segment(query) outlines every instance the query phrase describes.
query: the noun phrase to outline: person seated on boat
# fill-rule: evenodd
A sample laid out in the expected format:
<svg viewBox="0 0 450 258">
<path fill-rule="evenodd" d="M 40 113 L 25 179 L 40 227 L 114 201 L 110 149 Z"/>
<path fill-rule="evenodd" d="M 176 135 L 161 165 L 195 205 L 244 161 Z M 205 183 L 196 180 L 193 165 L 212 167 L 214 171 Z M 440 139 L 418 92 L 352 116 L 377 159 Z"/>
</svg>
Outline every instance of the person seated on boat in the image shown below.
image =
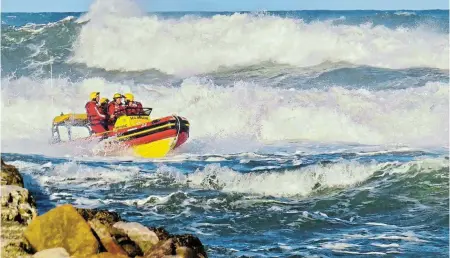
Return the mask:
<svg viewBox="0 0 450 258">
<path fill-rule="evenodd" d="M 134 101 L 134 95 L 131 93 L 127 93 L 124 95 L 125 99 L 125 110 L 127 115 L 135 115 L 142 114 L 143 112 L 143 108 L 141 103 L 137 101 Z"/>
<path fill-rule="evenodd" d="M 107 98 L 101 98 L 99 103 L 100 109 L 100 110 L 105 116 L 104 125 L 105 123 L 105 128 L 108 129 L 109 119 L 108 111 L 109 99 Z"/>
<path fill-rule="evenodd" d="M 123 96 L 119 93 L 115 93 L 113 97 L 113 100 L 109 103 L 108 107 L 108 111 L 109 121 L 108 126 L 109 130 L 112 130 L 116 121 L 119 116 L 125 115 L 125 108 L 122 103 L 122 100 Z"/>
<path fill-rule="evenodd" d="M 102 111 L 98 104 L 99 104 L 100 94 L 99 92 L 93 92 L 90 94 L 90 98 L 89 102 L 87 102 L 85 106 L 89 123 L 92 131 L 95 133 L 101 133 L 106 131 L 107 130 L 106 123 L 106 116 Z"/>
<path fill-rule="evenodd" d="M 103 113 L 103 114 L 107 115 L 108 113 L 108 109 L 109 99 L 107 98 L 101 98 L 100 101 L 100 106 L 101 110 Z"/>
</svg>

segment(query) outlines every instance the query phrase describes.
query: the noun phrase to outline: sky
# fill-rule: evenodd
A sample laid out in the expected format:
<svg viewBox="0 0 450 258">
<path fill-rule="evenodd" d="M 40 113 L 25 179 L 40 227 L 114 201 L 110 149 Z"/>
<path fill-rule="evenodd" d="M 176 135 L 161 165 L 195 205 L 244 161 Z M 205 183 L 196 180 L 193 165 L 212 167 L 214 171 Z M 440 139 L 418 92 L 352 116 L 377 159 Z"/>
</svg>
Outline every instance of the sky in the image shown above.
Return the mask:
<svg viewBox="0 0 450 258">
<path fill-rule="evenodd" d="M 273 10 L 350 10 L 361 9 L 392 10 L 407 9 L 411 10 L 428 9 L 449 9 L 449 0 L 348 0 L 135 0 L 146 10 L 151 12 L 170 11 L 244 11 Z M 1 0 L 1 12 L 83 12 L 88 10 L 89 6 L 93 0 Z M 127 2 L 132 0 L 123 0 Z"/>
</svg>

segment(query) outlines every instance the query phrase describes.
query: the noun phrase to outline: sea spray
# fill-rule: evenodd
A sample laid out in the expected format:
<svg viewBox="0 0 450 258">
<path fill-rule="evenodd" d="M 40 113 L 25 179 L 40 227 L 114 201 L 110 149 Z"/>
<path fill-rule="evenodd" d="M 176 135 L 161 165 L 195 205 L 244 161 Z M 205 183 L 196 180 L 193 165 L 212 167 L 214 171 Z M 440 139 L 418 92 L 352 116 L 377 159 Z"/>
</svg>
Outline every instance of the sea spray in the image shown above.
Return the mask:
<svg viewBox="0 0 450 258">
<path fill-rule="evenodd" d="M 352 25 L 335 25 L 330 21 L 321 21 L 306 23 L 301 19 L 285 18 L 269 15 L 258 15 L 248 14 L 216 15 L 205 18 L 188 17 L 181 19 L 162 19 L 155 15 L 143 16 L 136 16 L 136 11 L 128 11 L 134 8 L 128 7 L 122 12 L 118 9 L 106 6 L 115 6 L 107 1 L 96 1 L 96 8 L 89 13 L 89 22 L 83 25 L 74 46 L 71 62 L 80 63 L 107 70 L 132 71 L 155 69 L 166 73 L 182 75 L 210 72 L 222 67 L 248 66 L 268 62 L 304 67 L 317 65 L 326 62 L 347 62 L 359 65 L 366 65 L 389 68 L 428 67 L 448 69 L 448 55 L 440 54 L 448 51 L 448 36 L 423 27 L 412 29 L 399 28 L 395 29 L 368 24 Z"/>
<path fill-rule="evenodd" d="M 127 85 L 109 82 L 103 79 L 88 79 L 74 83 L 64 79 L 55 79 L 53 88 L 49 87 L 49 80 L 45 80 L 41 83 L 25 78 L 17 80 L 2 79 L 2 120 L 9 123 L 2 123 L 2 132 L 6 142 L 22 139 L 29 143 L 50 138 L 49 130 L 53 117 L 63 112 L 83 113 L 86 99 L 94 86 L 105 98 L 117 92 L 133 91 L 144 105 L 154 107 L 153 118 L 175 113 L 187 117 L 195 128 L 190 135 L 191 141 L 211 139 L 213 145 L 215 140 L 228 139 L 235 141 L 249 140 L 254 142 L 293 141 L 307 140 L 326 143 L 387 144 L 413 146 L 448 147 L 448 96 L 447 85 L 442 83 L 428 83 L 425 87 L 396 90 L 369 91 L 360 89 L 350 90 L 339 87 L 332 87 L 326 90 L 285 90 L 244 82 L 236 82 L 233 86 L 225 87 L 193 78 L 184 80 L 179 87 L 152 85 L 150 92 L 145 85 Z M 35 108 L 29 109 L 29 104 Z"/>
</svg>

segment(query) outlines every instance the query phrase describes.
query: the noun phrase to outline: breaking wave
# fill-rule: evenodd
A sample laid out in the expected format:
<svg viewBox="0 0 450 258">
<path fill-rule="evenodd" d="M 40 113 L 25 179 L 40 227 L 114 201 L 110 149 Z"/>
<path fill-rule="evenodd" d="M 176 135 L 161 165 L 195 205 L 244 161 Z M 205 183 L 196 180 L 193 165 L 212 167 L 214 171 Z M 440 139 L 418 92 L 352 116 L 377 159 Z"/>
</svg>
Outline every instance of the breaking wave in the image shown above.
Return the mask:
<svg viewBox="0 0 450 258">
<path fill-rule="evenodd" d="M 189 173 L 164 165 L 160 166 L 152 173 L 143 173 L 138 166 L 105 165 L 96 167 L 93 163 L 79 164 L 75 162 L 67 162 L 59 164 L 46 163 L 42 165 L 20 161 L 13 163 L 28 173 L 39 175 L 38 182 L 41 186 L 53 186 L 58 185 L 63 188 L 74 184 L 78 187 L 88 188 L 93 187 L 107 189 L 112 185 L 122 183 L 125 189 L 140 187 L 165 187 L 169 186 L 177 188 L 187 186 L 192 189 L 202 189 L 215 190 L 230 193 L 241 193 L 279 197 L 307 196 L 328 189 L 354 188 L 362 184 L 367 184 L 372 178 L 375 184 L 384 184 L 386 180 L 396 179 L 391 182 L 416 177 L 418 173 L 423 174 L 430 173 L 441 174 L 448 170 L 448 159 L 442 158 L 420 158 L 406 163 L 396 162 L 381 163 L 374 161 L 367 163 L 355 161 L 345 161 L 323 165 L 319 164 L 281 170 L 268 170 L 245 173 L 215 164 L 210 164 Z M 137 203 L 139 205 L 143 205 L 156 197 L 151 196 L 143 199 L 126 200 L 127 204 Z M 367 189 L 376 189 L 375 185 L 361 185 Z"/>
<path fill-rule="evenodd" d="M 441 53 L 448 53 L 448 35 L 436 32 L 425 26 L 414 28 L 398 28 L 394 29 L 370 24 L 350 25 L 334 25 L 332 21 L 321 21 L 306 23 L 302 19 L 286 18 L 262 14 L 247 14 L 217 15 L 206 18 L 187 16 L 180 19 L 162 19 L 157 16 L 144 16 L 138 7 L 133 5 L 133 1 L 97 1 L 88 13 L 78 20 L 87 23 L 82 27 L 74 46 L 71 61 L 107 70 L 136 71 L 155 69 L 170 74 L 195 74 L 213 71 L 222 67 L 248 66 L 266 62 L 271 62 L 302 67 L 314 66 L 325 62 L 348 62 L 353 64 L 389 68 L 427 67 L 448 69 L 449 56 Z"/>
<path fill-rule="evenodd" d="M 365 164 L 353 161 L 336 163 L 329 165 L 319 165 L 307 166 L 303 168 L 287 170 L 283 172 L 269 171 L 261 173 L 256 172 L 246 173 L 240 173 L 229 168 L 214 164 L 208 165 L 202 170 L 198 170 L 187 176 L 171 173 L 167 173 L 172 176 L 176 176 L 177 180 L 183 183 L 189 180 L 190 187 L 198 188 L 219 190 L 227 192 L 232 192 L 256 194 L 260 195 L 281 197 L 296 196 L 306 196 L 318 190 L 329 188 L 343 188 L 354 186 L 367 180 L 376 173 L 385 174 L 401 174 L 417 172 L 426 173 L 435 172 L 438 170 L 448 168 L 448 160 L 443 159 L 428 159 L 413 161 L 405 164 L 395 163 L 374 163 Z"/>
</svg>

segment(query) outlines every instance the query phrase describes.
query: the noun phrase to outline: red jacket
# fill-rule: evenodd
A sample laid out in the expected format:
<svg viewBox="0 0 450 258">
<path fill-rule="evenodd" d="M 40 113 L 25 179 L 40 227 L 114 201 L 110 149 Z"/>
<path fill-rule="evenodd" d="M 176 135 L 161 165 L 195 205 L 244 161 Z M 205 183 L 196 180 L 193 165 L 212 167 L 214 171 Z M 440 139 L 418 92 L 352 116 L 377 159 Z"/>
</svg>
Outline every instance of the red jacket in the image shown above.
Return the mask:
<svg viewBox="0 0 450 258">
<path fill-rule="evenodd" d="M 100 110 L 102 114 L 108 115 L 108 103 L 102 103 L 99 107 Z"/>
<path fill-rule="evenodd" d="M 139 114 L 143 112 L 143 108 L 141 103 L 136 101 L 131 101 L 126 104 L 126 114 L 129 115 L 134 115 Z"/>
<path fill-rule="evenodd" d="M 125 114 L 125 109 L 123 105 L 120 105 L 113 101 L 109 103 L 108 108 L 108 114 L 110 118 L 113 114 L 115 117 L 113 118 L 114 122 L 117 118 L 118 117 Z"/>
<path fill-rule="evenodd" d="M 96 101 L 88 101 L 85 106 L 88 118 L 89 121 L 91 125 L 95 126 L 96 125 L 101 124 L 101 122 L 105 120 L 106 117 L 98 106 Z"/>
</svg>

